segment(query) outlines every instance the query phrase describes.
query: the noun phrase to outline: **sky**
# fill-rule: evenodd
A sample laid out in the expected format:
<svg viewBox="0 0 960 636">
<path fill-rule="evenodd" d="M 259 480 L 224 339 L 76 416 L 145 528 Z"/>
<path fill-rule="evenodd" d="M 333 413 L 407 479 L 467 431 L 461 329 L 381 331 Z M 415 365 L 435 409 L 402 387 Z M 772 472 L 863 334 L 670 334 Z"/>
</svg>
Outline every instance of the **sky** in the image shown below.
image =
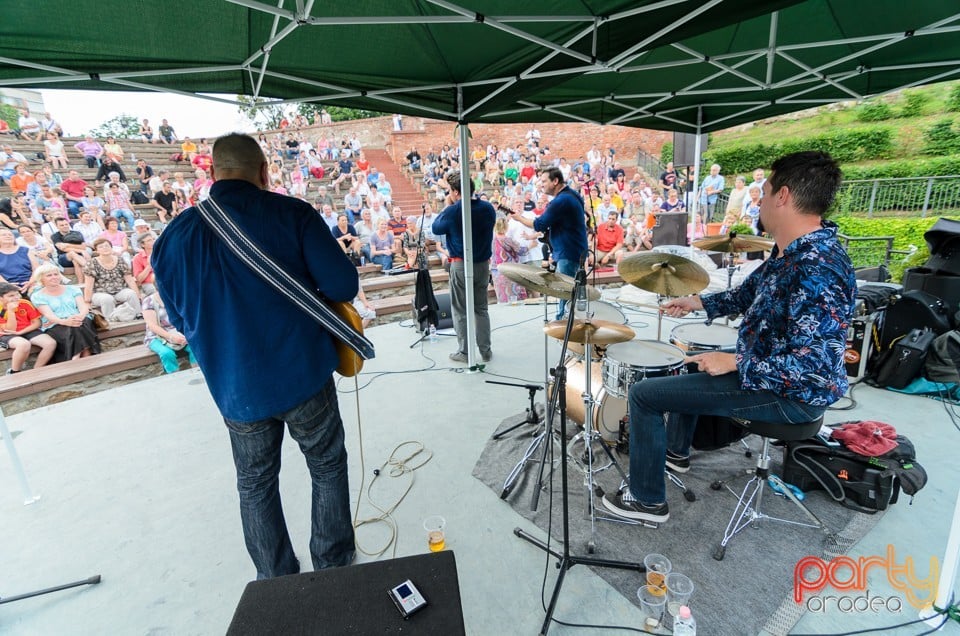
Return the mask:
<svg viewBox="0 0 960 636">
<path fill-rule="evenodd" d="M 120 114 L 130 114 L 139 120 L 148 119 L 155 132 L 163 118 L 167 118 L 179 137 L 213 137 L 235 130 L 252 131 L 256 128 L 234 106 L 193 97 L 152 92 L 126 92 L 40 89 L 46 109 L 62 126 L 67 136 L 82 136 L 102 123 Z M 233 99 L 234 95 L 221 97 Z"/>
</svg>

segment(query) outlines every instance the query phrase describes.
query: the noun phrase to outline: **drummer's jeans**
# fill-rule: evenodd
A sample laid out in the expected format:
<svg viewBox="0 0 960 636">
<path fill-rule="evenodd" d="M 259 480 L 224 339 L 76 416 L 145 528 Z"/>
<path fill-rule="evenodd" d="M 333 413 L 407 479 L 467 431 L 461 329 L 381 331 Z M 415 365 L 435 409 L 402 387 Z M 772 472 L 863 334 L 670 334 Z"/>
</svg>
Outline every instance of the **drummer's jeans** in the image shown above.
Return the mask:
<svg viewBox="0 0 960 636">
<path fill-rule="evenodd" d="M 569 259 L 560 259 L 556 261 L 556 273 L 563 274 L 572 277 L 576 276 L 579 265 L 577 261 Z M 566 305 L 568 301 L 566 299 L 562 298 L 559 303 L 556 318 L 558 320 L 562 319 L 565 312 Z"/>
<path fill-rule="evenodd" d="M 691 373 L 674 376 L 647 378 L 633 384 L 629 390 L 630 436 L 630 485 L 632 493 L 637 500 L 648 506 L 666 502 L 664 474 L 666 449 L 681 456 L 689 455 L 698 415 L 714 415 L 769 422 L 800 424 L 816 420 L 827 408 L 808 405 L 778 396 L 768 391 L 743 390 L 741 386 L 736 372 L 714 377 L 706 373 Z M 664 425 L 664 414 L 669 414 L 667 426 Z"/>
</svg>

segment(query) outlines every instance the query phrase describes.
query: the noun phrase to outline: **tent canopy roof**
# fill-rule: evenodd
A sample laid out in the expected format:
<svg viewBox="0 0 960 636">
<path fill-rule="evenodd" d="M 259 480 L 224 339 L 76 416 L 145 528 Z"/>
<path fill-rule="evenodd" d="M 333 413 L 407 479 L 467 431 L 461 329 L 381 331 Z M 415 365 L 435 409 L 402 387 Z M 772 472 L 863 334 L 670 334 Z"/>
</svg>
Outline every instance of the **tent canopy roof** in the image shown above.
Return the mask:
<svg viewBox="0 0 960 636">
<path fill-rule="evenodd" d="M 917 0 L 907 3 L 884 0 L 777 0 L 759 3 L 747 0 L 509 0 L 359 0 L 350 3 L 283 0 L 273 4 L 256 0 L 168 0 L 164 1 L 78 0 L 59 11 L 56 25 L 28 2 L 7 6 L 0 30 L 0 86 L 130 90 L 257 95 L 290 103 L 310 101 L 453 120 L 493 122 L 585 121 L 684 131 L 710 130 L 834 101 L 861 98 L 899 88 L 953 78 L 960 74 L 960 6 L 941 0 Z"/>
</svg>

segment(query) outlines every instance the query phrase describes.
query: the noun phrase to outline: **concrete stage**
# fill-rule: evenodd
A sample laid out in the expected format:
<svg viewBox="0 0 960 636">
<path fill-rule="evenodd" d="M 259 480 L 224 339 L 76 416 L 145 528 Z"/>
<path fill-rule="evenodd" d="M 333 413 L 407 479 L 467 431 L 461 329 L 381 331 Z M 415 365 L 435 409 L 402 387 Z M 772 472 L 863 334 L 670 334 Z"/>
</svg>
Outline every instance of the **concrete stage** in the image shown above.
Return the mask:
<svg viewBox="0 0 960 636">
<path fill-rule="evenodd" d="M 0 605 L 0 633 L 24 635 L 79 634 L 223 634 L 245 585 L 255 574 L 243 545 L 228 436 L 198 371 L 184 371 L 7 418 L 33 491 L 43 498 L 25 507 L 8 452 L 0 450 L 0 529 L 0 598 L 102 574 L 103 583 Z M 358 381 L 363 447 L 361 451 L 352 381 L 342 381 L 340 397 L 350 455 L 352 500 L 356 506 L 363 473 L 369 479 L 401 442 L 420 441 L 433 457 L 411 475 L 379 478 L 372 495 L 381 507 L 395 503 L 412 479 L 412 489 L 396 508 L 396 545 L 383 558 L 426 552 L 422 520 L 436 513 L 447 518 L 447 547 L 456 552 L 467 632 L 474 635 L 535 634 L 542 623 L 541 584 L 546 569 L 548 598 L 556 575 L 552 557 L 513 536 L 514 526 L 544 536 L 470 474 L 488 438 L 503 419 L 524 410 L 527 394 L 523 389 L 486 384 L 485 380 L 543 383 L 542 305 L 492 306 L 494 358 L 483 373 L 467 373 L 446 358 L 455 347 L 452 337 L 408 349 L 418 335 L 402 322 L 369 330 L 378 352 Z M 856 389 L 857 409 L 828 413 L 827 422 L 872 418 L 891 423 L 913 440 L 931 481 L 911 505 L 904 495 L 852 551 L 853 556 L 885 554 L 888 543 L 896 547 L 898 558 L 912 556 L 920 576 L 926 576 L 930 557 L 942 559 L 960 479 L 956 450 L 960 435 L 940 402 L 861 386 Z M 569 571 L 555 616 L 568 622 L 641 626 L 639 609 L 582 565 Z M 299 449 L 287 439 L 281 481 L 288 522 L 301 563 L 308 569 L 309 483 Z M 913 608 L 905 604 L 903 614 L 806 613 L 795 633 L 827 633 L 887 625 L 916 618 Z M 385 546 L 391 531 L 383 524 L 365 526 L 357 533 L 362 548 L 372 552 Z M 657 321 L 651 313 L 626 312 L 639 337 L 655 338 Z M 869 594 L 887 596 L 897 593 L 876 568 L 869 573 Z M 362 493 L 360 518 L 377 515 Z M 550 634 L 592 633 L 555 624 Z M 725 634 L 721 626 L 700 626 L 703 634 Z M 922 625 L 887 633 L 917 634 Z M 716 537 L 704 537 L 703 559 Z M 549 348 L 552 365 L 560 350 L 553 342 Z M 571 515 L 572 524 L 587 523 L 579 513 Z M 676 321 L 667 319 L 663 339 Z M 669 523 L 660 529 L 637 532 L 669 532 Z M 729 611 L 737 612 L 734 590 Z M 596 540 L 604 543 L 602 522 Z M 960 633 L 955 623 L 943 631 Z"/>
</svg>

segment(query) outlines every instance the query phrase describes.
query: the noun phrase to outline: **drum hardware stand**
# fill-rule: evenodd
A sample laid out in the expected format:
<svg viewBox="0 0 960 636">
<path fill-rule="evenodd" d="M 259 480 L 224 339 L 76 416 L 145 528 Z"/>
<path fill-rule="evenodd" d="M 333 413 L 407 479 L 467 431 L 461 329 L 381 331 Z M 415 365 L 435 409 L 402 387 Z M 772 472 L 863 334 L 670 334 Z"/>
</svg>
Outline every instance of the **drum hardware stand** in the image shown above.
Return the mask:
<svg viewBox="0 0 960 636">
<path fill-rule="evenodd" d="M 543 430 L 538 433 L 530 443 L 519 461 L 507 476 L 500 494 L 500 499 L 506 499 L 512 491 L 528 462 L 532 461 L 538 449 L 551 434 L 556 406 L 556 390 L 547 402 L 547 404 Z M 533 491 L 531 502 L 531 510 L 537 510 L 540 492 L 543 481 L 544 464 L 542 460 L 546 457 L 547 449 L 545 445 L 538 472 L 537 485 Z M 549 355 L 548 350 L 549 336 L 544 332 L 544 362 L 545 380 L 544 387 L 549 386 L 551 372 L 549 364 Z M 548 310 L 548 296 L 543 293 L 544 327 L 549 323 Z"/>
<path fill-rule="evenodd" d="M 10 597 L 0 597 L 0 604 L 8 603 L 38 596 L 54 592 L 81 586 L 99 584 L 101 581 L 101 575 L 95 575 L 84 580 L 73 582 L 48 588 L 18 595 Z"/>
<path fill-rule="evenodd" d="M 485 383 L 523 388 L 528 391 L 529 405 L 526 410 L 526 418 L 504 430 L 498 432 L 493 435 L 491 439 L 499 439 L 506 434 L 526 424 L 540 424 L 540 416 L 535 407 L 535 398 L 536 392 L 543 389 L 540 385 L 526 384 L 520 384 L 487 380 Z"/>
<path fill-rule="evenodd" d="M 562 525 L 563 530 L 562 553 L 554 550 L 546 543 L 519 528 L 514 529 L 515 535 L 559 559 L 557 566 L 559 572 L 540 632 L 542 636 L 546 635 L 553 619 L 553 615 L 565 578 L 566 572 L 577 564 L 592 566 L 633 570 L 643 574 L 646 570 L 642 563 L 638 563 L 572 555 L 570 551 L 569 520 L 568 477 L 566 457 L 568 453 L 566 435 L 560 434 L 561 455 Z M 566 369 L 564 362 L 573 325 L 575 312 L 571 311 L 568 320 L 559 363 L 554 370 L 555 387 L 551 402 L 555 399 L 559 405 L 559 414 L 564 426 L 566 421 Z M 577 287 L 583 283 L 583 279 L 578 275 L 577 283 L 571 296 L 571 302 L 576 303 Z M 548 428 L 553 422 L 549 416 L 547 422 Z"/>
</svg>

